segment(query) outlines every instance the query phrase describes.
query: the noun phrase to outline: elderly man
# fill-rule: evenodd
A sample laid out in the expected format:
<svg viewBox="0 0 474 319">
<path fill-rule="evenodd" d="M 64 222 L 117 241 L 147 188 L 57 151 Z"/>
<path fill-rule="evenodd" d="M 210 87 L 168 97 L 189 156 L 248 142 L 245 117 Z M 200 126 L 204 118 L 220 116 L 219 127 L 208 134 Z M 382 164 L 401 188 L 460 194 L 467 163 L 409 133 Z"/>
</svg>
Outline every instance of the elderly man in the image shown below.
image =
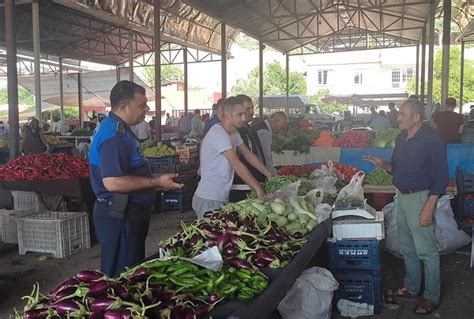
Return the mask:
<svg viewBox="0 0 474 319">
<path fill-rule="evenodd" d="M 419 301 L 415 309 L 417 314 L 428 314 L 437 308 L 440 300 L 440 273 L 439 254 L 434 237 L 433 216 L 439 196 L 444 193 L 448 182 L 448 170 L 446 150 L 446 146 L 435 130 L 423 124 L 425 111 L 422 103 L 414 99 L 408 99 L 401 105 L 398 121 L 402 130 L 396 141 L 391 163 L 387 163 L 377 157 L 367 156 L 367 160 L 391 173 L 393 177 L 394 184 L 397 188 L 397 224 L 399 236 L 399 242 L 405 265 L 405 277 L 404 286 L 392 292 L 394 296 L 412 298 L 416 298 L 420 292 L 421 286 L 421 267 L 423 263 L 425 280 L 423 296 Z"/>
<path fill-rule="evenodd" d="M 271 173 L 267 169 L 263 163 L 253 154 L 243 142 L 237 130 L 245 124 L 245 109 L 241 99 L 234 97 L 230 97 L 222 102 L 223 117 L 221 122 L 212 126 L 204 138 L 202 144 L 200 153 L 201 165 L 201 179 L 199 183 L 193 199 L 192 206 L 198 217 L 201 218 L 205 212 L 220 208 L 224 204 L 228 203 L 230 191 L 235 172 L 237 173 L 248 186 L 255 191 L 258 197 L 262 198 L 265 194 L 264 189 L 238 157 L 237 152 L 243 156 L 250 164 L 267 177 L 271 177 Z"/>
<path fill-rule="evenodd" d="M 259 140 L 263 150 L 264 162 L 268 169 L 273 175 L 277 174 L 276 170 L 274 167 L 272 156 L 271 147 L 273 140 L 273 135 L 285 130 L 288 128 L 288 119 L 287 115 L 283 112 L 277 112 L 272 114 L 269 119 L 265 119 L 264 121 L 256 122 L 252 126 L 257 133 Z"/>
</svg>

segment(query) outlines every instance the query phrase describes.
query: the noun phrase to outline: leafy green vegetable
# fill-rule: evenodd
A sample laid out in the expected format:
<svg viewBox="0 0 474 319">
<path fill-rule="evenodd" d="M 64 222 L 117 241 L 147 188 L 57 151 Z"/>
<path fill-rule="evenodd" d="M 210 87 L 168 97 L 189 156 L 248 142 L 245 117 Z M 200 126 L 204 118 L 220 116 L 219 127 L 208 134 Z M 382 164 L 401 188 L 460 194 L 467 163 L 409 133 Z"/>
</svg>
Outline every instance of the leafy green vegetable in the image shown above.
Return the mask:
<svg viewBox="0 0 474 319">
<path fill-rule="evenodd" d="M 388 129 L 380 131 L 377 132 L 375 138 L 372 142 L 372 146 L 380 148 L 394 148 L 395 146 L 395 141 L 396 137 L 400 134 L 400 130 L 398 129 L 392 128 L 394 129 Z"/>
</svg>

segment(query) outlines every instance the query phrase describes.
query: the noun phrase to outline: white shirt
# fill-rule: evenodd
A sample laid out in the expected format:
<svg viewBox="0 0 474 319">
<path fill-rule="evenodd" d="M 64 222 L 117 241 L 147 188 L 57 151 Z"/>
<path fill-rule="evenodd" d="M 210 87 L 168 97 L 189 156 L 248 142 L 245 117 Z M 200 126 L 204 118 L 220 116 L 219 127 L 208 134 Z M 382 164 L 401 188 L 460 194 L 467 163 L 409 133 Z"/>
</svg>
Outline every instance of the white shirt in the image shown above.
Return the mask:
<svg viewBox="0 0 474 319">
<path fill-rule="evenodd" d="M 228 201 L 230 191 L 235 173 L 230 163 L 222 153 L 230 149 L 236 150 L 237 146 L 241 145 L 243 141 L 237 130 L 230 135 L 220 123 L 213 126 L 206 135 L 202 143 L 200 154 L 201 170 L 201 178 L 195 194 L 201 198 L 220 201 Z"/>
<path fill-rule="evenodd" d="M 148 131 L 150 128 L 149 124 L 145 121 L 131 127 L 132 132 L 134 133 L 136 137 L 140 140 L 148 139 Z"/>
<path fill-rule="evenodd" d="M 272 137 L 273 133 L 270 124 L 268 120 L 264 121 L 268 129 L 269 130 L 261 129 L 257 131 L 257 135 L 259 139 L 261 144 L 266 165 L 267 169 L 271 172 L 273 176 L 277 175 L 276 169 L 274 167 L 272 156 L 271 146 L 272 144 Z"/>
</svg>

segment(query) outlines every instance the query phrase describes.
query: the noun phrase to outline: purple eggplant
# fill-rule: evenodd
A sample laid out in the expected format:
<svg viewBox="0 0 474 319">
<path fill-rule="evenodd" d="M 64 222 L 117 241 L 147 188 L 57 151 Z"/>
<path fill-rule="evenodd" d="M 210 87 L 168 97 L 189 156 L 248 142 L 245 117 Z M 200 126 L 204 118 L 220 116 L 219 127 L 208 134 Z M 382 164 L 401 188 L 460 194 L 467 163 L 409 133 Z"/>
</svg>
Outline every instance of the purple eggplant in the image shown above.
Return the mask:
<svg viewBox="0 0 474 319">
<path fill-rule="evenodd" d="M 240 269 L 240 268 L 253 269 L 252 265 L 246 261 L 238 258 L 229 258 L 228 260 L 227 258 L 227 263 L 231 266 Z"/>
<path fill-rule="evenodd" d="M 188 243 L 191 247 L 195 246 L 198 242 L 199 240 L 199 236 L 196 234 L 192 236 L 191 237 L 188 242 Z"/>
<path fill-rule="evenodd" d="M 303 234 L 300 232 L 296 232 L 291 235 L 296 239 L 300 239 L 303 238 Z"/>
<path fill-rule="evenodd" d="M 71 286 L 75 286 L 80 283 L 79 282 L 77 279 L 73 278 L 70 278 L 64 281 L 53 289 L 53 290 L 50 291 L 50 295 L 54 297 L 56 297 L 56 293 L 64 288 L 71 287 Z"/>
<path fill-rule="evenodd" d="M 224 251 L 224 255 L 228 257 L 233 257 L 239 254 L 239 248 L 234 245 L 230 244 L 229 244 L 225 246 Z"/>
<path fill-rule="evenodd" d="M 265 260 L 271 262 L 275 261 L 277 258 L 277 257 L 268 251 L 264 249 L 259 249 L 257 252 L 257 258 L 260 259 Z"/>
<path fill-rule="evenodd" d="M 110 308 L 117 300 L 113 298 L 107 297 L 101 297 L 96 299 L 95 299 L 91 302 L 90 307 L 90 309 L 94 312 L 106 311 L 106 310 L 110 309 Z"/>
<path fill-rule="evenodd" d="M 113 289 L 114 295 L 119 297 L 124 300 L 129 298 L 129 293 L 125 287 L 119 283 L 115 283 L 110 287 Z"/>
<path fill-rule="evenodd" d="M 26 319 L 42 319 L 47 318 L 48 314 L 48 310 L 46 309 L 32 309 L 25 311 L 23 314 L 23 318 Z"/>
<path fill-rule="evenodd" d="M 59 315 L 64 316 L 68 314 L 78 314 L 82 312 L 83 308 L 81 305 L 76 302 L 72 300 L 62 300 L 53 304 L 53 308 L 57 311 Z"/>
<path fill-rule="evenodd" d="M 131 319 L 132 317 L 132 311 L 128 309 L 115 309 L 113 310 L 109 310 L 105 311 L 104 315 L 104 319 Z"/>
<path fill-rule="evenodd" d="M 218 248 L 221 253 L 223 252 L 224 247 L 227 243 L 228 241 L 228 237 L 223 235 L 224 236 L 219 236 L 216 242 Z"/>
<path fill-rule="evenodd" d="M 211 294 L 209 295 L 208 296 L 207 301 L 212 304 L 214 304 L 218 302 L 222 299 L 219 295 L 215 294 Z"/>
<path fill-rule="evenodd" d="M 159 306 L 163 308 L 174 309 L 177 305 L 177 301 L 174 299 L 170 299 L 168 300 L 163 302 L 163 303 Z"/>
<path fill-rule="evenodd" d="M 80 281 L 81 282 L 90 283 L 104 278 L 106 276 L 102 273 L 97 271 L 89 270 L 82 270 L 84 271 L 80 271 L 76 276 L 76 279 Z"/>
<path fill-rule="evenodd" d="M 88 319 L 102 319 L 104 318 L 104 314 L 101 312 L 93 312 L 89 315 Z"/>
<path fill-rule="evenodd" d="M 209 304 L 202 304 L 195 308 L 195 310 L 194 310 L 196 315 L 206 314 L 209 313 L 212 308 L 211 307 Z"/>
<path fill-rule="evenodd" d="M 69 286 L 71 287 L 67 287 L 60 290 L 55 293 L 54 298 L 57 300 L 66 298 L 69 299 L 66 297 L 71 297 L 69 298 L 75 297 L 75 294 L 77 290 L 77 287 L 75 286 Z"/>
<path fill-rule="evenodd" d="M 205 218 L 209 218 L 213 215 L 213 211 L 208 211 L 204 213 L 203 216 Z"/>
<path fill-rule="evenodd" d="M 254 265 L 259 268 L 265 268 L 271 263 L 261 260 L 262 259 L 258 259 L 254 261 L 253 264 Z"/>
<path fill-rule="evenodd" d="M 149 269 L 144 267 L 139 267 L 141 268 L 137 268 L 132 274 L 129 279 L 131 284 L 134 284 L 141 281 L 146 281 L 146 280 L 150 275 L 150 271 Z"/>
<path fill-rule="evenodd" d="M 278 241 L 275 236 L 271 235 L 266 235 L 264 238 L 265 242 L 269 245 L 274 245 L 278 243 Z"/>
<path fill-rule="evenodd" d="M 87 297 L 91 297 L 95 298 L 99 297 L 103 295 L 108 291 L 109 285 L 107 281 L 105 280 L 101 280 L 94 282 L 89 285 L 87 294 L 86 295 Z"/>
</svg>

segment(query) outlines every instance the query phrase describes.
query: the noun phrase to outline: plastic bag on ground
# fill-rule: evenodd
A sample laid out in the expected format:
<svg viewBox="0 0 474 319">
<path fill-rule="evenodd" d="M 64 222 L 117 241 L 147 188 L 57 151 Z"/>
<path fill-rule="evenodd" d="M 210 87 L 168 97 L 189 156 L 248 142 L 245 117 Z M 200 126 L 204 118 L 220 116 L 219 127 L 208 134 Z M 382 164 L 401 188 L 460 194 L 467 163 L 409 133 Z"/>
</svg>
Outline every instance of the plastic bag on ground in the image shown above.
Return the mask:
<svg viewBox="0 0 474 319">
<path fill-rule="evenodd" d="M 434 220 L 435 226 L 434 230 L 436 243 L 440 253 L 448 253 L 456 250 L 470 243 L 471 239 L 463 230 L 459 230 L 456 222 L 454 218 L 452 207 L 450 202 L 453 196 L 445 195 L 438 200 L 437 207 Z M 383 211 L 386 223 L 386 233 L 384 243 L 384 247 L 391 253 L 398 257 L 402 257 L 400 250 L 398 239 L 396 201 L 386 205 L 382 210 Z"/>
<path fill-rule="evenodd" d="M 327 165 L 323 164 L 320 169 L 317 169 L 312 172 L 309 179 L 315 188 L 322 189 L 326 193 L 331 194 L 335 194 L 337 191 L 335 184 L 338 182 L 338 178 L 334 170 L 334 167 L 332 161 L 328 161 Z"/>
<path fill-rule="evenodd" d="M 318 267 L 312 267 L 302 272 L 293 285 L 279 304 L 277 308 L 283 319 L 329 319 L 331 314 L 333 291 L 338 289 L 339 284 L 335 279 L 330 271 L 324 268 Z"/>
<path fill-rule="evenodd" d="M 352 178 L 350 183 L 343 188 L 342 188 L 337 197 L 335 203 L 335 209 L 348 209 L 352 208 L 363 207 L 365 202 L 364 197 L 364 192 L 362 184 L 365 175 L 364 172 L 360 171 L 358 173 L 354 174 Z"/>
<path fill-rule="evenodd" d="M 374 307 L 373 305 L 369 305 L 366 303 L 358 303 L 354 302 L 344 299 L 340 299 L 337 304 L 337 308 L 342 316 L 347 317 L 355 318 L 363 316 L 372 316 L 374 313 Z"/>
</svg>

